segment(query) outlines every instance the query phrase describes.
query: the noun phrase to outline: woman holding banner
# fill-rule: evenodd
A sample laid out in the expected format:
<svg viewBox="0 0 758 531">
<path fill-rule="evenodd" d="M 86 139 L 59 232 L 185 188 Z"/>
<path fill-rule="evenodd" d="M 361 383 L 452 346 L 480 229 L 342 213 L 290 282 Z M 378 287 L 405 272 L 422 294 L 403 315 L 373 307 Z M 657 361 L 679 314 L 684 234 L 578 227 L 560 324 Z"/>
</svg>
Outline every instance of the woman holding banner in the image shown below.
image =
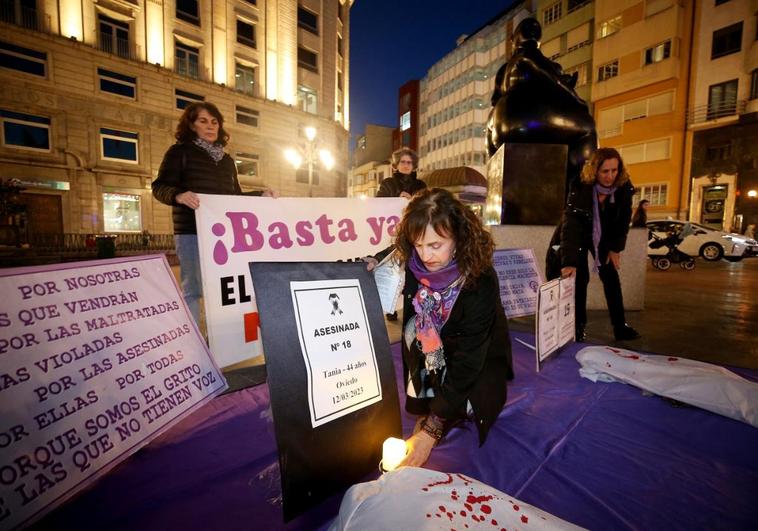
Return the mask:
<svg viewBox="0 0 758 531">
<path fill-rule="evenodd" d="M 420 466 L 426 462 L 433 448 L 452 426 L 470 419 L 476 426 L 481 446 L 505 403 L 508 380 L 513 378 L 511 351 L 507 322 L 501 303 L 497 276 L 492 266 L 493 240 L 475 214 L 448 191 L 438 188 L 418 192 L 412 198 L 397 229 L 395 245 L 397 259 L 405 264 L 405 276 L 402 348 L 407 411 L 419 417 L 414 432 L 407 442 L 408 453 L 401 465 Z M 369 259 L 369 269 L 373 268 L 373 259 Z"/>
<path fill-rule="evenodd" d="M 196 226 L 194 212 L 200 205 L 199 193 L 210 194 L 243 195 L 237 176 L 236 166 L 232 158 L 223 151 L 230 137 L 223 127 L 224 119 L 217 107 L 210 102 L 197 102 L 186 107 L 177 127 L 175 135 L 177 141 L 165 154 L 156 179 L 152 184 L 153 195 L 159 201 L 172 207 L 175 246 L 180 265 L 182 290 L 186 302 L 196 322 L 200 323 L 199 300 L 202 295 L 202 288 Z M 275 192 L 268 190 L 251 192 L 244 195 L 278 196 Z"/>
</svg>

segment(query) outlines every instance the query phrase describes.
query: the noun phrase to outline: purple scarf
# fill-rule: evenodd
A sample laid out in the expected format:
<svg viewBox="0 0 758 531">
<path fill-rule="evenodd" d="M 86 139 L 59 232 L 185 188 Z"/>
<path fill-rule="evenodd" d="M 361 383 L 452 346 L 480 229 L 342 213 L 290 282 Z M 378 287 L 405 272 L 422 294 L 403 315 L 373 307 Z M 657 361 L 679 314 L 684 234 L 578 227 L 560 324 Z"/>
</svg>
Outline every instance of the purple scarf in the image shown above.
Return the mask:
<svg viewBox="0 0 758 531">
<path fill-rule="evenodd" d="M 600 266 L 599 249 L 599 244 L 601 239 L 602 233 L 599 206 L 599 194 L 604 194 L 609 196 L 610 203 L 615 203 L 615 196 L 614 194 L 617 186 L 605 187 L 598 183 L 595 183 L 593 190 L 593 217 L 592 238 L 594 250 L 594 259 L 593 272 L 598 272 Z"/>
<path fill-rule="evenodd" d="M 435 272 L 429 272 L 425 267 L 414 250 L 409 263 L 409 268 L 419 283 L 419 287 L 413 299 L 413 306 L 416 312 L 415 320 L 416 338 L 421 350 L 425 357 L 425 365 L 428 372 L 440 371 L 445 365 L 443 345 L 440 336 L 441 329 L 447 320 L 460 292 L 463 278 L 458 268 L 456 260 L 452 260 L 445 268 Z"/>
</svg>

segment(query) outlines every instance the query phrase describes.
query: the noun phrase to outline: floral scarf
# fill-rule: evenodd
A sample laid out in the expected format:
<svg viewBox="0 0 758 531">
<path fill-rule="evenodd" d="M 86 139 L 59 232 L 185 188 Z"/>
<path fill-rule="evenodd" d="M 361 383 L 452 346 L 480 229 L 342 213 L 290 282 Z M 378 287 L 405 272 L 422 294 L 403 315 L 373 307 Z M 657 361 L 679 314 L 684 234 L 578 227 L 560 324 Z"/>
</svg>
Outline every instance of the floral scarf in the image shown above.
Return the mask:
<svg viewBox="0 0 758 531">
<path fill-rule="evenodd" d="M 224 157 L 224 152 L 223 147 L 219 144 L 209 142 L 199 137 L 196 137 L 193 142 L 196 145 L 206 151 L 209 156 L 217 163 Z"/>
<path fill-rule="evenodd" d="M 425 357 L 425 365 L 428 372 L 440 371 L 445 365 L 444 350 L 440 335 L 441 329 L 447 320 L 463 285 L 463 277 L 458 268 L 457 261 L 453 260 L 444 268 L 435 272 L 429 272 L 425 267 L 414 250 L 409 263 L 409 268 L 419 283 L 419 287 L 413 299 L 413 306 L 416 312 L 415 321 L 416 339 L 421 350 Z"/>
<path fill-rule="evenodd" d="M 596 182 L 593 188 L 593 217 L 592 238 L 594 250 L 594 259 L 593 272 L 598 272 L 600 266 L 599 245 L 602 234 L 601 222 L 599 208 L 599 194 L 608 195 L 611 204 L 615 203 L 615 193 L 617 186 L 605 187 Z"/>
</svg>

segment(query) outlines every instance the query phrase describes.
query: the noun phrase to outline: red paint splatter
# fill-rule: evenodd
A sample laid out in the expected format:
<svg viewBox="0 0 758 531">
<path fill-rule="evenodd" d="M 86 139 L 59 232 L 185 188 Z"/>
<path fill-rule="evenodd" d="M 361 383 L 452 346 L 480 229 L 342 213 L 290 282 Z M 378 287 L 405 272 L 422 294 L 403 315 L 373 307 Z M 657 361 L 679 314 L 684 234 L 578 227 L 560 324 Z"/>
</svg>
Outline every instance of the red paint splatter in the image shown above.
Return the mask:
<svg viewBox="0 0 758 531">
<path fill-rule="evenodd" d="M 669 356 L 668 361 L 678 361 L 678 358 L 674 357 L 670 357 Z"/>
<path fill-rule="evenodd" d="M 494 518 L 491 522 L 493 526 L 497 526 L 498 524 L 498 523 Z"/>
<path fill-rule="evenodd" d="M 607 362 L 607 364 L 606 362 L 607 367 L 611 367 L 611 364 Z"/>
<path fill-rule="evenodd" d="M 528 523 L 528 517 L 526 515 L 522 515 L 521 517 L 521 521 L 524 523 Z"/>
<path fill-rule="evenodd" d="M 464 503 L 464 506 L 470 511 L 474 510 L 473 509 L 472 505 L 471 505 L 468 503 Z"/>
<path fill-rule="evenodd" d="M 443 481 L 435 482 L 427 485 L 426 487 L 434 487 L 434 486 L 450 484 L 453 482 L 453 477 L 449 474 L 445 474 L 447 475 L 447 479 Z"/>
<path fill-rule="evenodd" d="M 431 515 L 430 514 L 426 514 L 427 519 L 428 518 L 431 518 Z"/>
<path fill-rule="evenodd" d="M 470 494 L 467 498 L 467 502 L 472 504 L 477 503 L 481 503 L 493 499 L 493 495 L 484 496 L 480 496 L 476 497 Z"/>
<path fill-rule="evenodd" d="M 425 487 L 424 487 L 420 490 L 427 492 L 428 492 L 429 489 Z"/>
<path fill-rule="evenodd" d="M 462 516 L 465 517 L 467 515 L 466 511 L 462 510 L 458 513 Z"/>
<path fill-rule="evenodd" d="M 612 352 L 616 353 L 620 353 L 621 352 L 620 350 L 609 347 L 605 347 Z"/>
<path fill-rule="evenodd" d="M 486 514 L 490 514 L 491 513 L 491 509 L 489 505 L 483 504 L 480 509 L 482 512 Z"/>
<path fill-rule="evenodd" d="M 452 520 L 453 514 L 451 512 L 447 512 L 446 514 L 449 519 Z"/>
<path fill-rule="evenodd" d="M 513 508 L 515 511 L 519 511 L 519 506 L 514 504 L 513 507 Z"/>
<path fill-rule="evenodd" d="M 440 511 L 445 512 L 446 512 L 446 510 L 444 506 L 442 505 L 439 506 Z"/>
</svg>

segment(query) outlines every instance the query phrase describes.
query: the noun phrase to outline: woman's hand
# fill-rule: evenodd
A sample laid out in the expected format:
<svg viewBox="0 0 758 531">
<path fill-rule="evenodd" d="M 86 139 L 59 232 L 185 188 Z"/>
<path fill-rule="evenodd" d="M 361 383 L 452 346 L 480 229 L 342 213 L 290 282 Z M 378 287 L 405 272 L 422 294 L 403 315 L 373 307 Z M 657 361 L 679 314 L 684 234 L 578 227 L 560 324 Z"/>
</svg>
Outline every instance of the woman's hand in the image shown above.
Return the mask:
<svg viewBox="0 0 758 531">
<path fill-rule="evenodd" d="M 561 268 L 561 278 L 568 278 L 572 277 L 576 275 L 576 268 L 574 267 L 567 267 L 569 266 Z"/>
<path fill-rule="evenodd" d="M 406 457 L 400 463 L 398 466 L 409 466 L 420 467 L 424 465 L 428 459 L 431 452 L 436 442 L 435 439 L 424 431 L 418 431 L 407 440 L 406 443 L 408 450 Z"/>
<path fill-rule="evenodd" d="M 195 193 L 191 191 L 187 191 L 176 195 L 175 198 L 176 203 L 186 206 L 194 210 L 200 206 L 200 202 L 199 197 Z"/>
<path fill-rule="evenodd" d="M 616 252 L 610 251 L 609 251 L 606 263 L 612 263 L 612 264 L 616 270 L 620 270 L 620 266 L 621 254 Z"/>
<path fill-rule="evenodd" d="M 404 191 L 400 193 L 399 197 L 402 198 L 411 199 L 411 194 L 410 194 L 407 192 Z"/>
<path fill-rule="evenodd" d="M 375 257 L 367 256 L 362 258 L 362 261 L 366 263 L 367 269 L 370 272 L 377 266 L 378 262 Z"/>
<path fill-rule="evenodd" d="M 264 197 L 279 198 L 280 196 L 279 192 L 275 190 L 268 188 L 262 193 L 263 198 Z"/>
</svg>

